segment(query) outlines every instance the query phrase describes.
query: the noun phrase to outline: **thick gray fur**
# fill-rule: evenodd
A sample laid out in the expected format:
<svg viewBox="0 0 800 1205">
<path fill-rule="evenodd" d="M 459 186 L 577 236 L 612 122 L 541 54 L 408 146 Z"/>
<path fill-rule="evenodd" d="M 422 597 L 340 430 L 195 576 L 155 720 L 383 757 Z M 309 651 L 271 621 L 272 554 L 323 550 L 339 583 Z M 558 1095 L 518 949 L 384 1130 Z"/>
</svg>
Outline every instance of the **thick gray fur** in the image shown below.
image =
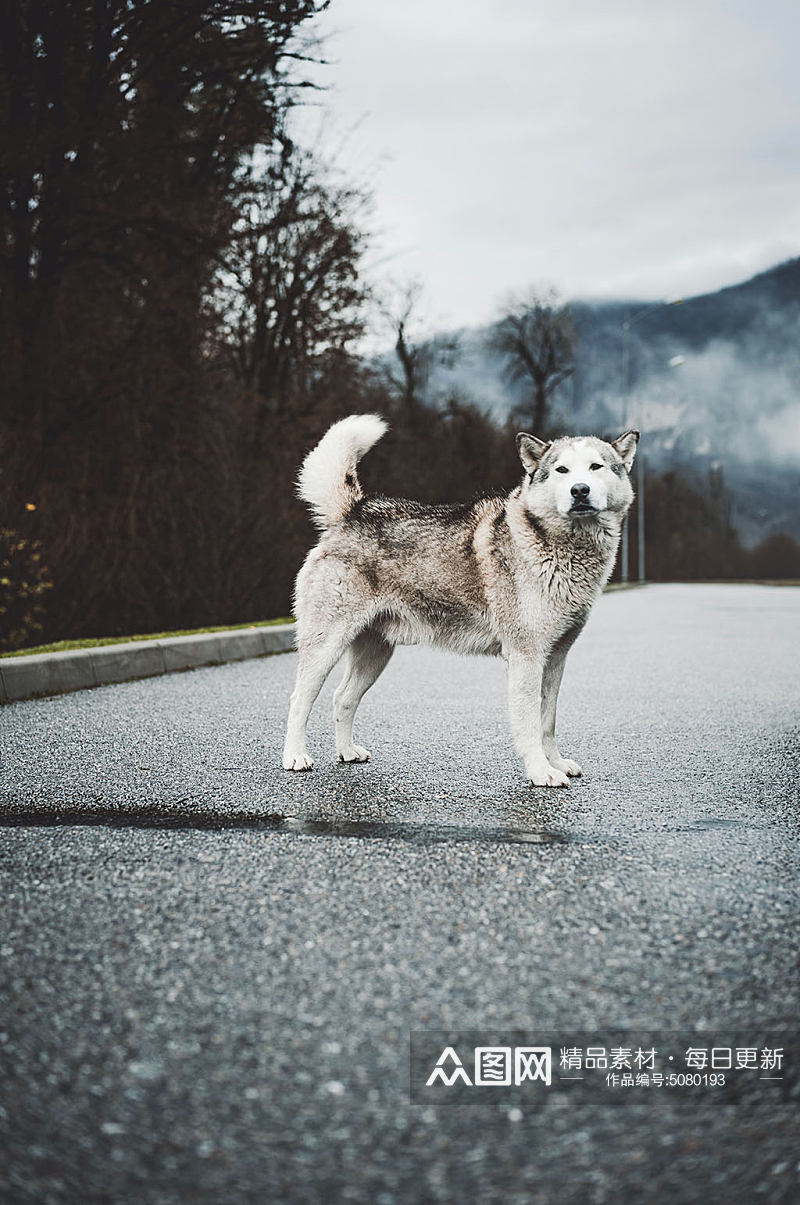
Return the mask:
<svg viewBox="0 0 800 1205">
<path fill-rule="evenodd" d="M 509 495 L 485 497 L 464 505 L 430 506 L 407 500 L 363 496 L 356 472 L 357 460 L 387 429 L 377 415 L 355 415 L 334 425 L 305 461 L 298 488 L 325 531 L 298 574 L 295 593 L 299 666 L 290 708 L 283 763 L 287 770 L 309 770 L 313 764 L 306 750 L 306 720 L 326 677 L 344 654 L 347 668 L 334 696 L 335 745 L 341 762 L 367 761 L 371 754 L 353 741 L 353 720 L 361 698 L 385 668 L 396 644 L 430 643 L 464 654 L 502 655 L 507 662 L 510 717 L 515 746 L 533 785 L 565 788 L 581 767 L 560 755 L 555 738 L 557 699 L 566 656 L 611 574 L 618 547 L 622 521 L 634 497 L 629 477 L 639 433 L 627 432 L 611 444 L 590 435 L 546 443 L 522 432 L 516 439 L 525 474 Z"/>
</svg>

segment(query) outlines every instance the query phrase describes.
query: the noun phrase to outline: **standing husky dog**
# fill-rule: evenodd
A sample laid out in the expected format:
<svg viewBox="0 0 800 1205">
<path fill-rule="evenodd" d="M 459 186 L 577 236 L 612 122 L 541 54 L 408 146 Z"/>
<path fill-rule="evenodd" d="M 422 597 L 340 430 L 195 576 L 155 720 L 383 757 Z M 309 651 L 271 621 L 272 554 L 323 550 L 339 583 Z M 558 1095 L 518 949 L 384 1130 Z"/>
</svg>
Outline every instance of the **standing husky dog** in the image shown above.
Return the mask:
<svg viewBox="0 0 800 1205">
<path fill-rule="evenodd" d="M 310 770 L 313 764 L 306 751 L 306 720 L 325 679 L 346 650 L 346 672 L 333 697 L 336 744 L 340 762 L 365 762 L 371 754 L 353 741 L 354 714 L 363 695 L 382 673 L 397 644 L 430 643 L 463 653 L 502 655 L 507 661 L 511 726 L 515 745 L 529 779 L 536 786 L 567 787 L 581 767 L 561 756 L 555 741 L 556 705 L 565 659 L 613 568 L 623 519 L 634 497 L 629 478 L 639 436 L 630 430 L 610 444 L 594 437 L 562 438 L 548 444 L 524 432 L 516 437 L 525 478 L 508 496 L 486 497 L 464 505 L 423 505 L 413 501 L 364 496 L 356 474 L 357 463 L 388 429 L 378 415 L 353 415 L 335 424 L 305 459 L 297 487 L 324 533 L 297 576 L 295 599 L 299 661 L 282 762 L 286 770 Z"/>
</svg>

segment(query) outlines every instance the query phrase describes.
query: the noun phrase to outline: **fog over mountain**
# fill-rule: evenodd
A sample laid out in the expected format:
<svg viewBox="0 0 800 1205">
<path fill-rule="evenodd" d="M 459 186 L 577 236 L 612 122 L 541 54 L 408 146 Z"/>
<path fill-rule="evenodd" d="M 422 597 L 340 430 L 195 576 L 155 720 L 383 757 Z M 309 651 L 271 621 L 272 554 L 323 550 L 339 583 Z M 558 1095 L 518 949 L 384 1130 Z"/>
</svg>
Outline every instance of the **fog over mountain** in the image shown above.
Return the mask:
<svg viewBox="0 0 800 1205">
<path fill-rule="evenodd" d="M 553 396 L 552 419 L 565 430 L 615 435 L 624 426 L 639 426 L 649 466 L 661 470 L 679 468 L 689 476 L 721 471 L 731 499 L 733 520 L 744 543 L 750 545 L 779 529 L 800 537 L 800 259 L 791 260 L 736 286 L 679 302 L 573 302 L 572 310 L 578 332 L 577 371 Z M 458 355 L 435 357 L 427 388 L 428 397 L 445 406 L 450 398 L 469 400 L 503 421 L 511 413 L 524 416 L 525 390 L 504 381 L 502 360 L 487 347 L 489 328 L 458 331 Z M 627 337 L 627 390 L 623 390 L 623 339 Z"/>
</svg>

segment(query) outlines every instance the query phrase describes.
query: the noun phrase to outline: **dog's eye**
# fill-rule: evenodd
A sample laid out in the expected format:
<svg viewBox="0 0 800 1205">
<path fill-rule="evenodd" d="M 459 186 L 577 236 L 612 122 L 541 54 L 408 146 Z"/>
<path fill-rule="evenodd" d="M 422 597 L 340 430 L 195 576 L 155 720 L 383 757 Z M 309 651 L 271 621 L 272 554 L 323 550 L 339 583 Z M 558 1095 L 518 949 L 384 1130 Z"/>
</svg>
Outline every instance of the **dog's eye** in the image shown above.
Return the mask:
<svg viewBox="0 0 800 1205">
<path fill-rule="evenodd" d="M 570 470 L 565 466 L 561 465 L 560 466 L 556 466 L 555 471 L 561 473 L 566 473 Z"/>
<path fill-rule="evenodd" d="M 590 465 L 590 470 L 595 471 L 602 469 L 602 465 L 598 463 L 594 463 Z"/>
</svg>

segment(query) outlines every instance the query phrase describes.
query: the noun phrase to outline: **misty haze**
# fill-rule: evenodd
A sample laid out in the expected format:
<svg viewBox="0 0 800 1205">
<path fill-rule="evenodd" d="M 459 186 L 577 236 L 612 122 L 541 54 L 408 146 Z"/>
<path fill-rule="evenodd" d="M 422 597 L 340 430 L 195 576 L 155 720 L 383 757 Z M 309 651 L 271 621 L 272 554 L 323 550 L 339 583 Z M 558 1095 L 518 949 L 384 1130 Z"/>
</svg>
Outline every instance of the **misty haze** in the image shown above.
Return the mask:
<svg viewBox="0 0 800 1205">
<path fill-rule="evenodd" d="M 577 331 L 576 371 L 552 396 L 552 420 L 562 430 L 609 433 L 628 424 L 642 428 L 642 449 L 652 470 L 680 469 L 703 488 L 711 471 L 718 490 L 721 476 L 731 502 L 733 524 L 748 548 L 774 533 L 800 534 L 800 259 L 787 262 L 742 284 L 699 297 L 677 301 L 575 302 L 571 306 Z M 427 382 L 426 398 L 441 407 L 458 396 L 486 409 L 501 423 L 512 411 L 522 419 L 525 412 L 525 386 L 510 387 L 503 375 L 502 359 L 490 349 L 489 329 L 466 329 L 430 341 L 435 363 Z M 629 318 L 629 388 L 623 397 L 621 374 L 622 325 Z M 446 344 L 447 354 L 435 354 L 440 344 Z"/>
</svg>

